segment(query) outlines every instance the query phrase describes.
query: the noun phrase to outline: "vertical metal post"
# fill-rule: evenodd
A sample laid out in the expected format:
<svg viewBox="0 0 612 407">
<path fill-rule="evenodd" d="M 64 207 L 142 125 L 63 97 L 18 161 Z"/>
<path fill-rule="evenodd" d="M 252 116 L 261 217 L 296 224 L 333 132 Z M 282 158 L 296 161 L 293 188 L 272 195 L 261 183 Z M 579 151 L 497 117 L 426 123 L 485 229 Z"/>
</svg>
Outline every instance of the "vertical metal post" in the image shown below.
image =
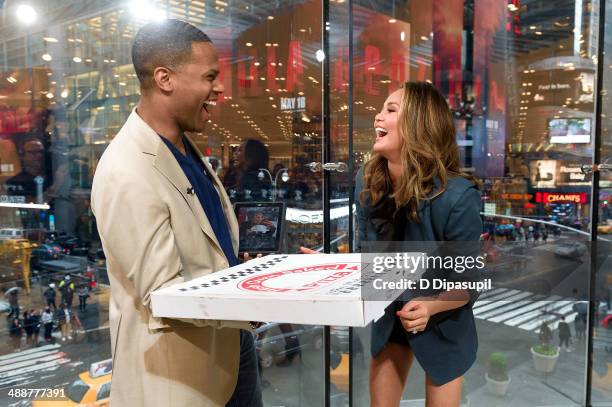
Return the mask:
<svg viewBox="0 0 612 407">
<path fill-rule="evenodd" d="M 595 289 L 596 285 L 597 261 L 597 243 L 598 233 L 597 229 L 598 221 L 599 195 L 599 182 L 600 176 L 599 171 L 593 171 L 592 176 L 591 219 L 591 253 L 588 291 L 589 309 L 587 324 L 587 356 L 584 405 L 591 406 L 592 386 L 593 354 L 593 342 L 595 309 L 597 301 Z M 597 59 L 596 99 L 595 114 L 595 137 L 593 145 L 593 166 L 600 163 L 602 128 L 602 94 L 604 75 L 604 64 L 605 44 L 604 40 L 605 30 L 606 0 L 599 0 L 598 38 Z M 576 36 L 581 33 L 575 33 Z"/>
<path fill-rule="evenodd" d="M 322 83 L 323 87 L 322 104 L 323 108 L 322 133 L 322 163 L 330 162 L 331 145 L 330 134 L 330 97 L 329 93 L 330 67 L 329 39 L 330 25 L 330 4 L 329 0 L 323 0 L 323 50 L 324 54 L 323 67 L 323 79 Z M 331 229 L 330 218 L 330 183 L 331 177 L 329 171 L 322 170 L 323 178 L 323 250 L 325 254 L 330 252 Z M 330 326 L 324 326 L 324 383 L 325 407 L 330 407 L 331 402 L 330 385 L 330 353 L 331 349 L 330 342 Z"/>
<path fill-rule="evenodd" d="M 347 133 L 348 143 L 348 159 L 349 195 L 348 199 L 349 207 L 349 221 L 348 226 L 349 248 L 351 254 L 354 250 L 354 216 L 353 212 L 354 202 L 354 185 L 353 178 L 355 173 L 354 169 L 353 134 L 353 106 L 354 102 L 353 63 L 353 0 L 348 0 L 348 30 L 349 34 L 348 53 L 348 129 Z M 349 327 L 349 386 L 348 391 L 349 407 L 353 407 L 354 361 L 354 349 L 353 345 L 354 335 L 353 327 Z"/>
<path fill-rule="evenodd" d="M 461 106 L 460 104 L 461 117 L 465 122 L 465 136 L 466 140 L 473 140 L 473 112 L 470 103 L 472 102 L 471 97 L 473 94 L 473 84 L 474 70 L 473 66 L 474 58 L 474 0 L 464 0 L 464 19 L 463 23 L 465 55 L 465 59 L 462 64 L 463 78 L 462 85 Z M 469 168 L 473 166 L 472 154 L 473 148 L 473 144 L 464 146 L 465 152 L 465 160 L 464 167 Z"/>
</svg>

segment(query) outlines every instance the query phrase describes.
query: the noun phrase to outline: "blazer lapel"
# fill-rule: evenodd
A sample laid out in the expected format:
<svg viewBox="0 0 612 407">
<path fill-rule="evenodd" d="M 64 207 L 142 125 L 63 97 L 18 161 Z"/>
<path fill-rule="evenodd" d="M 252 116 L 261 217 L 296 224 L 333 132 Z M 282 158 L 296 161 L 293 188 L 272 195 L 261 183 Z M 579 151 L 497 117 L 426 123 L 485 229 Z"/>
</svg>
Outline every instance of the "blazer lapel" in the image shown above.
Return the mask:
<svg viewBox="0 0 612 407">
<path fill-rule="evenodd" d="M 236 252 L 238 251 L 239 237 L 239 226 L 236 218 L 234 214 L 233 206 L 225 191 L 224 187 L 217 175 L 208 164 L 194 142 L 187 135 L 186 138 L 202 162 L 207 171 L 212 178 L 215 187 L 219 195 L 230 230 L 230 233 L 234 250 Z"/>
<path fill-rule="evenodd" d="M 214 243 L 222 254 L 223 252 L 210 223 L 195 193 L 187 194 L 188 189 L 192 187 L 189 181 L 172 153 L 165 144 L 160 140 L 157 150 L 154 167 L 167 178 L 186 201 L 194 215 L 197 219 L 201 229 Z"/>
</svg>

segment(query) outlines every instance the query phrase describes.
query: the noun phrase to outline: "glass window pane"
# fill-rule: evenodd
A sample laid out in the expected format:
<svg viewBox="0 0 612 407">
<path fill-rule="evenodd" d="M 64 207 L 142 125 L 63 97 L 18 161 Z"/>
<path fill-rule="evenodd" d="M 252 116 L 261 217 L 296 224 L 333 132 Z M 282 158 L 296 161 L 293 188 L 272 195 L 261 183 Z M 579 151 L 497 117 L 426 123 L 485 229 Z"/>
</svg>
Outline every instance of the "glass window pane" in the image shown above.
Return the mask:
<svg viewBox="0 0 612 407">
<path fill-rule="evenodd" d="M 599 198 L 597 233 L 598 231 L 596 273 L 595 278 L 595 317 L 593 323 L 593 363 L 591 375 L 592 379 L 592 405 L 604 405 L 612 399 L 612 383 L 609 379 L 612 373 L 610 352 L 612 352 L 612 324 L 609 324 L 610 316 L 612 277 L 612 265 L 610 261 L 611 249 L 610 240 L 612 232 L 612 172 L 603 170 L 599 174 Z M 604 53 L 602 91 L 601 97 L 602 103 L 602 113 L 599 118 L 601 127 L 600 152 L 600 164 L 611 164 L 612 150 L 612 113 L 610 109 L 610 89 L 609 84 L 612 71 L 612 59 L 610 52 L 612 33 L 612 27 L 610 18 L 612 14 L 612 2 L 606 1 L 605 7 L 606 11 L 604 33 Z"/>
<path fill-rule="evenodd" d="M 405 81 L 428 81 L 444 94 L 453 115 L 462 171 L 482 181 L 483 238 L 491 244 L 488 271 L 492 274 L 495 298 L 478 300 L 473 308 L 479 339 L 477 361 L 465 375 L 463 396 L 477 405 L 581 404 L 585 393 L 586 340 L 576 330 L 579 306 L 585 298 L 589 276 L 591 179 L 581 172 L 581 165 L 592 163 L 594 136 L 594 99 L 598 21 L 596 2 L 570 1 L 552 7 L 544 1 L 396 1 L 383 3 L 354 1 L 354 124 L 355 168 L 369 160 L 374 139 L 374 116 L 382 110 L 385 98 Z M 538 371 L 540 358 L 530 350 L 540 344 L 539 332 L 544 321 L 553 332 L 552 346 L 555 350 L 569 325 L 572 342 L 555 355 L 556 367 L 547 375 Z M 503 400 L 494 395 L 496 385 L 485 377 L 492 372 L 490 359 L 505 360 L 510 381 Z M 414 362 L 403 395 L 403 401 L 424 399 L 424 371 Z M 355 370 L 354 400 L 368 400 L 368 368 Z M 365 359 L 369 359 L 370 328 L 356 330 L 356 338 L 365 344 Z"/>
<path fill-rule="evenodd" d="M 283 202 L 286 210 L 280 252 L 296 253 L 301 245 L 316 249 L 323 246 L 322 172 L 314 165 L 322 162 L 322 107 L 321 103 L 322 1 L 289 0 L 266 4 L 255 1 L 225 2 L 195 1 L 151 1 L 136 9 L 126 1 L 106 0 L 89 4 L 70 0 L 32 3 L 39 20 L 27 28 L 16 16 L 18 3 L 6 3 L 2 9 L 0 51 L 0 282 L 3 291 L 16 287 L 15 293 L 6 299 L 6 312 L 22 319 L 2 355 L 10 366 L 21 366 L 22 355 L 34 355 L 22 370 L 11 371 L 2 383 L 14 387 L 26 382 L 37 387 L 60 387 L 77 379 L 93 363 L 111 358 L 109 327 L 109 280 L 105 256 L 90 205 L 91 182 L 101 156 L 137 104 L 141 93 L 131 60 L 131 45 L 137 31 L 160 12 L 195 24 L 210 36 L 218 51 L 225 94 L 213 112 L 211 123 L 203 134 L 190 134 L 224 183 L 233 202 Z M 269 329 L 281 329 L 272 345 L 262 344 L 270 335 L 258 339 L 266 404 L 323 405 L 323 375 L 322 327 L 276 324 Z M 25 320 L 24 311 L 32 309 L 41 322 L 38 333 L 26 334 L 34 324 Z M 72 306 L 72 315 L 66 318 L 59 304 L 68 301 Z M 42 313 L 48 303 L 51 312 Z"/>
</svg>

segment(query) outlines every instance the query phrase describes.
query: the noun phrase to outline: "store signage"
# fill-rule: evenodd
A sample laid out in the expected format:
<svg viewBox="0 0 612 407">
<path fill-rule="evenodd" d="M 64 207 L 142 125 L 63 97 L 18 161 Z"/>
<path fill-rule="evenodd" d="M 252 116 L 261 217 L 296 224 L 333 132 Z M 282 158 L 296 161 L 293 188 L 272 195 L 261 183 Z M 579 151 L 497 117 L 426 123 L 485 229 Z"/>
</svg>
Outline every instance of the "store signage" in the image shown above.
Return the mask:
<svg viewBox="0 0 612 407">
<path fill-rule="evenodd" d="M 283 111 L 301 111 L 305 110 L 306 100 L 307 99 L 303 96 L 299 97 L 280 97 L 280 109 Z"/>
<path fill-rule="evenodd" d="M 533 196 L 532 194 L 508 193 L 502 193 L 500 197 L 504 200 L 529 201 L 530 200 L 534 197 Z"/>
<path fill-rule="evenodd" d="M 243 51 L 236 68 L 238 96 L 260 96 L 265 91 L 267 96 L 282 92 L 296 92 L 304 90 L 305 70 L 313 68 L 303 56 L 302 41 L 294 40 L 288 42 L 286 52 L 285 47 L 267 46 L 265 51 L 253 47 Z M 348 63 L 348 47 L 337 50 L 339 57 L 332 59 L 332 74 L 330 80 L 330 88 L 337 91 L 344 91 L 348 85 L 348 72 L 354 68 L 354 75 L 361 80 L 355 82 L 362 87 L 359 91 L 369 95 L 378 95 L 382 92 L 391 92 L 408 79 L 409 63 L 409 48 L 401 50 L 390 50 L 371 45 L 366 45 L 358 62 L 350 67 Z M 232 58 L 228 56 L 221 60 L 223 76 L 222 80 L 227 87 L 226 96 L 232 96 L 233 72 L 229 62 Z M 426 75 L 426 66 L 419 60 L 417 64 L 419 68 L 416 79 L 425 81 Z M 320 78 L 316 75 L 307 78 L 315 84 L 320 83 Z M 388 79 L 382 86 L 380 81 L 381 75 L 385 75 Z M 388 64 L 381 64 L 381 60 L 388 60 Z M 265 70 L 259 68 L 265 63 Z"/>
<path fill-rule="evenodd" d="M 538 90 L 551 90 L 566 89 L 570 89 L 570 84 L 564 83 L 552 83 L 554 84 L 542 85 L 538 85 Z"/>
<path fill-rule="evenodd" d="M 26 202 L 26 198 L 25 196 L 15 195 L 0 195 L 0 203 L 8 203 L 21 204 Z"/>
<path fill-rule="evenodd" d="M 26 107 L 2 107 L 0 110 L 0 133 L 7 134 L 31 131 L 32 116 Z"/>
<path fill-rule="evenodd" d="M 586 178 L 586 174 L 583 173 L 580 167 L 573 167 L 561 166 L 560 168 L 560 172 L 569 174 L 569 180 L 572 181 L 584 181 Z"/>
<path fill-rule="evenodd" d="M 583 192 L 581 193 L 559 193 L 537 192 L 536 195 L 536 202 L 541 203 L 549 204 L 556 203 L 577 203 L 583 204 L 587 203 L 587 194 Z"/>
</svg>

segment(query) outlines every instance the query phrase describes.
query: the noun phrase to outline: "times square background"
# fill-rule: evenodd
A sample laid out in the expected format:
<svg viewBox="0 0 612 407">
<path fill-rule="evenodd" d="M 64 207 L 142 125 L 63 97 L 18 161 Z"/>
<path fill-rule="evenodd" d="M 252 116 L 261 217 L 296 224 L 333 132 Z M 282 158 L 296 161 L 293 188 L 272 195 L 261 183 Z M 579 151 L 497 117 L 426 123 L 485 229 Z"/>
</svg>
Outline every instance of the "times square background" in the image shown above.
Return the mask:
<svg viewBox="0 0 612 407">
<path fill-rule="evenodd" d="M 295 253 L 300 245 L 322 248 L 324 211 L 329 211 L 331 252 L 347 252 L 351 246 L 349 199 L 355 171 L 367 160 L 373 140 L 373 119 L 387 95 L 407 80 L 430 81 L 444 93 L 454 114 L 463 168 L 483 181 L 483 240 L 514 243 L 520 250 L 491 252 L 498 272 L 530 267 L 556 279 L 587 261 L 592 231 L 605 243 L 612 232 L 610 175 L 602 171 L 597 186 L 580 166 L 591 164 L 598 145 L 602 162 L 609 160 L 612 141 L 608 94 L 610 51 L 604 57 L 601 116 L 595 113 L 599 22 L 605 20 L 604 51 L 612 44 L 608 18 L 599 19 L 599 1 L 490 0 L 252 1 L 212 0 L 190 1 L 30 1 L 37 18 L 29 21 L 20 1 L 0 1 L 0 264 L 3 307 L 8 323 L 0 329 L 0 404 L 28 406 L 35 397 L 8 396 L 11 388 L 63 388 L 73 402 L 107 400 L 111 373 L 96 379 L 88 376 L 91 364 L 109 359 L 108 290 L 104 256 L 89 205 L 91 184 L 98 159 L 138 101 L 139 88 L 130 57 L 131 40 L 144 23 L 167 16 L 193 22 L 210 36 L 218 50 L 225 94 L 204 134 L 194 134 L 197 144 L 219 173 L 233 202 L 273 200 L 286 203 L 284 252 Z M 532 290 L 519 291 L 504 288 L 483 297 L 475 307 L 480 340 L 479 360 L 466 376 L 463 405 L 583 405 L 587 393 L 595 406 L 612 404 L 612 371 L 608 372 L 612 342 L 607 330 L 610 264 L 607 257 L 598 271 L 592 352 L 575 321 L 582 316 L 584 296 L 548 296 L 535 278 Z M 259 331 L 258 344 L 266 406 L 324 406 L 323 328 L 271 323 Z M 331 327 L 331 404 L 367 405 L 368 330 L 356 330 L 350 339 L 347 328 Z M 26 329 L 10 331 L 16 305 L 22 325 L 29 325 L 23 311 L 44 309 L 49 284 L 54 283 L 57 303 L 63 298 L 59 285 L 68 274 L 75 285 L 72 308 L 78 319 L 64 335 L 56 314 L 51 339 L 26 340 Z M 539 342 L 541 322 L 549 323 L 556 343 L 561 316 L 571 325 L 572 347 L 560 352 L 552 373 L 536 371 L 530 349 Z M 494 396 L 487 380 L 493 352 L 502 353 L 510 382 L 505 396 Z M 269 157 L 243 174 L 245 141 L 260 140 Z M 415 367 L 404 395 L 405 405 L 423 405 L 423 372 Z M 329 161 L 351 165 L 331 174 L 329 206 L 323 203 L 322 150 L 329 149 Z M 87 288 L 87 307 L 79 308 L 78 289 Z M 353 376 L 349 380 L 349 339 L 352 344 Z M 607 256 L 609 246 L 602 244 L 600 252 Z M 330 39 L 325 54 L 324 31 Z"/>
</svg>

